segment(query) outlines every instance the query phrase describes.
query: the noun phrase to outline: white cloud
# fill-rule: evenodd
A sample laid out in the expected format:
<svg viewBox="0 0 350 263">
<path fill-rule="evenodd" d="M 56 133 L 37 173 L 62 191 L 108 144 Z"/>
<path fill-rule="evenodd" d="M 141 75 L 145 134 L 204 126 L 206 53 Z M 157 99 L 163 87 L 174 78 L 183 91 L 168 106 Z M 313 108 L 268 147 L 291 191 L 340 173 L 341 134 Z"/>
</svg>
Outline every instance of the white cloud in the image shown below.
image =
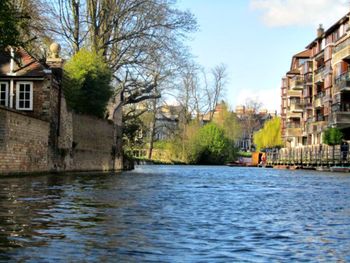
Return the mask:
<svg viewBox="0 0 350 263">
<path fill-rule="evenodd" d="M 343 16 L 350 10 L 350 5 L 348 0 L 250 0 L 250 6 L 253 10 L 257 10 L 261 12 L 263 22 L 267 25 L 272 27 L 289 26 L 315 26 L 319 24 L 324 24 L 327 28 Z"/>
</svg>

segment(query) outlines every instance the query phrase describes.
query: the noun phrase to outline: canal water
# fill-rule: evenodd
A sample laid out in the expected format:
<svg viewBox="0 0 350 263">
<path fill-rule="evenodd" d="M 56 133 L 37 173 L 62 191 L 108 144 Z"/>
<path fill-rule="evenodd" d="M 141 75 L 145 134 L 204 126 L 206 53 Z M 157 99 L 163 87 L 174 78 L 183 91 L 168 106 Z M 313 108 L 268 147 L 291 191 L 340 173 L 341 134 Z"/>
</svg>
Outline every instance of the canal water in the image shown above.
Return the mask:
<svg viewBox="0 0 350 263">
<path fill-rule="evenodd" d="M 55 175 L 0 179 L 0 262 L 310 262 L 350 262 L 350 175 L 340 174 L 278 170 L 258 168 L 245 168 L 198 166 L 139 166 L 133 171 L 115 175 Z"/>
</svg>

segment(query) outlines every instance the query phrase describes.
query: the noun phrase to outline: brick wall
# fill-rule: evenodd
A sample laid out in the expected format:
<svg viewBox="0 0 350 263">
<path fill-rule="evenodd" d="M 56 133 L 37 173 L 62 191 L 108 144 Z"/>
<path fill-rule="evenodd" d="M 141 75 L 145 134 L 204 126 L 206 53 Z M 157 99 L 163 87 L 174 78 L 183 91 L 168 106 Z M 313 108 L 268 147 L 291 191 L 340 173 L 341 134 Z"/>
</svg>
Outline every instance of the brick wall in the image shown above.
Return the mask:
<svg viewBox="0 0 350 263">
<path fill-rule="evenodd" d="M 116 136 L 121 137 L 121 129 L 110 120 L 104 120 L 89 116 L 76 114 L 67 110 L 64 98 L 62 98 L 61 110 L 59 128 L 59 133 L 56 146 L 52 139 L 52 130 L 57 127 L 49 122 L 28 116 L 14 110 L 6 109 L 0 106 L 0 174 L 5 174 L 29 172 L 42 172 L 54 170 L 61 171 L 107 171 L 115 169 L 118 170 L 122 169 L 122 158 L 121 151 L 116 143 Z"/>
<path fill-rule="evenodd" d="M 48 150 L 49 126 L 49 122 L 30 117 L 20 113 L 6 109 L 0 107 L 0 174 L 27 172 L 36 172 L 49 171 Z"/>
</svg>

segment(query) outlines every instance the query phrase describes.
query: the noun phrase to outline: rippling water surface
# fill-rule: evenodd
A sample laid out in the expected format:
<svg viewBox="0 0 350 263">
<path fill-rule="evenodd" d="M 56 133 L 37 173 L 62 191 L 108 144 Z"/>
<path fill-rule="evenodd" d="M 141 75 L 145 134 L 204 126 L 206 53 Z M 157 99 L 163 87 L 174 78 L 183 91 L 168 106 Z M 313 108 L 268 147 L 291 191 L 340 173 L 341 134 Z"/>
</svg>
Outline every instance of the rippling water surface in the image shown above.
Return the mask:
<svg viewBox="0 0 350 263">
<path fill-rule="evenodd" d="M 301 171 L 285 171 L 272 169 L 192 166 L 139 166 L 136 170 L 118 175 L 83 175 L 61 176 L 53 175 L 34 177 L 0 179 L 0 262 L 193 262 L 350 262 L 350 176 L 343 174 L 320 173 Z"/>
</svg>

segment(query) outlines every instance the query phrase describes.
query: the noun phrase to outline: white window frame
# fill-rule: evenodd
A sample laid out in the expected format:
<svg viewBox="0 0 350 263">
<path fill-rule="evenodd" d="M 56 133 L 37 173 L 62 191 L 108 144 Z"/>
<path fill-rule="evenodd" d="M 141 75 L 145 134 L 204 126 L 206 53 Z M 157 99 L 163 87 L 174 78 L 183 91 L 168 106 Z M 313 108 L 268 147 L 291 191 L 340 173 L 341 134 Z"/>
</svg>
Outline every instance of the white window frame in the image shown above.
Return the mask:
<svg viewBox="0 0 350 263">
<path fill-rule="evenodd" d="M 9 101 L 9 83 L 7 82 L 0 82 L 0 86 L 1 85 L 5 84 L 6 85 L 5 92 L 5 105 L 3 106 L 8 107 Z"/>
<path fill-rule="evenodd" d="M 16 82 L 16 109 L 26 111 L 32 111 L 33 109 L 33 82 L 25 81 L 20 81 Z M 19 89 L 21 84 L 28 85 L 29 83 L 30 87 L 30 107 L 28 108 L 23 108 L 19 107 L 20 95 Z"/>
</svg>

